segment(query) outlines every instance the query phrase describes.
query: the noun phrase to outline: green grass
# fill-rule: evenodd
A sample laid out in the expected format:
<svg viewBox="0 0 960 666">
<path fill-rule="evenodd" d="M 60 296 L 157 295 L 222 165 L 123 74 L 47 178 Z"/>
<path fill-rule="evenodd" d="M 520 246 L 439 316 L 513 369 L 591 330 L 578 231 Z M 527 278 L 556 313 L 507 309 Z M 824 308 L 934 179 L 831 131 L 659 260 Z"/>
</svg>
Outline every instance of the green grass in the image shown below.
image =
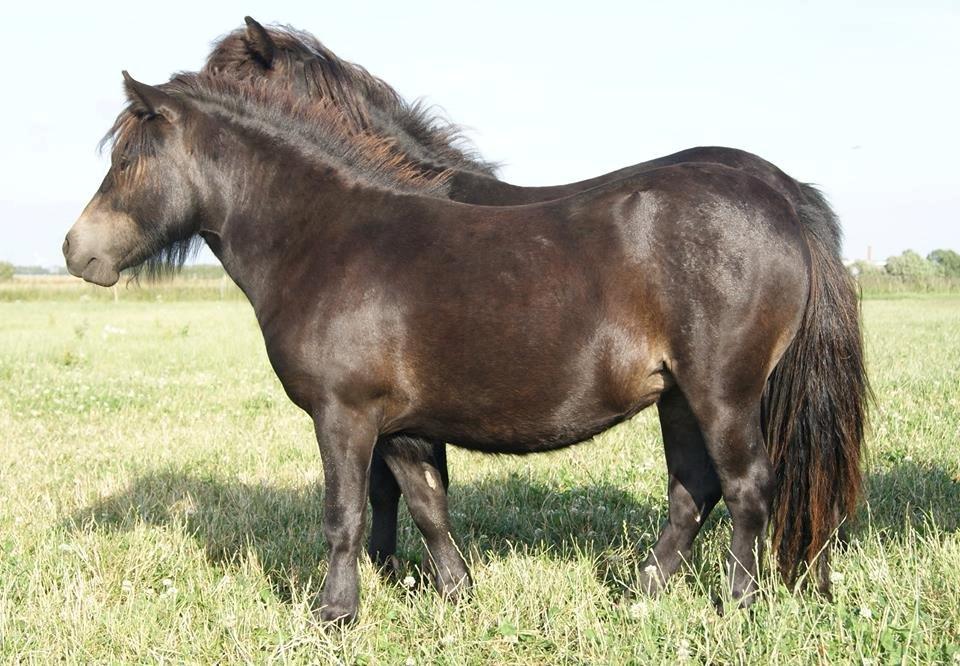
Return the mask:
<svg viewBox="0 0 960 666">
<path fill-rule="evenodd" d="M 764 594 L 753 611 L 717 613 L 711 600 L 722 590 L 720 570 L 730 525 L 721 506 L 702 535 L 691 568 L 654 601 L 622 600 L 665 514 L 665 470 L 653 410 L 587 444 L 551 454 L 514 459 L 453 451 L 451 501 L 458 539 L 472 567 L 477 589 L 471 599 L 457 606 L 445 604 L 431 589 L 385 582 L 363 563 L 361 617 L 355 628 L 325 632 L 312 617 L 309 604 L 324 575 L 321 523 L 322 477 L 311 424 L 285 397 L 268 364 L 250 307 L 237 299 L 181 301 L 160 287 L 148 302 L 57 292 L 58 302 L 11 298 L 0 308 L 0 661 L 103 661 L 517 664 L 570 663 L 859 663 L 960 663 L 960 298 L 865 302 L 869 364 L 878 399 L 871 432 L 868 496 L 845 551 L 835 556 L 835 602 L 789 592 L 771 576 L 763 581 Z M 400 548 L 414 576 L 423 546 L 405 515 Z"/>
</svg>

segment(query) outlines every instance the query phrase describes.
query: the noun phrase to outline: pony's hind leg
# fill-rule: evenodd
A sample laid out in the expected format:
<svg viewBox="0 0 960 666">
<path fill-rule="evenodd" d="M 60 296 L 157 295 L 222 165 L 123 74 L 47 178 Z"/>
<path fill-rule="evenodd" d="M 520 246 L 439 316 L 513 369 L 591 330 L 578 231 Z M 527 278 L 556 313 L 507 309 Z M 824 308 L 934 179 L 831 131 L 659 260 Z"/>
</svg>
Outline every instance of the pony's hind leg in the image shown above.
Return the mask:
<svg viewBox="0 0 960 666">
<path fill-rule="evenodd" d="M 433 449 L 433 458 L 441 477 L 444 489 L 448 491 L 449 485 L 449 474 L 447 462 L 447 453 L 446 444 L 441 441 L 434 441 L 432 445 Z"/>
<path fill-rule="evenodd" d="M 388 576 L 396 575 L 399 570 L 399 563 L 396 557 L 399 501 L 401 494 L 401 488 L 383 456 L 382 449 L 390 444 L 382 444 L 390 438 L 380 438 L 374 451 L 370 472 L 370 486 L 369 493 L 371 508 L 371 528 L 368 546 L 368 553 L 371 560 L 381 573 Z M 449 484 L 446 456 L 446 445 L 442 442 L 431 442 L 433 459 L 445 490 Z M 429 456 L 422 441 L 415 450 L 422 455 Z"/>
<path fill-rule="evenodd" d="M 745 607 L 753 603 L 757 589 L 758 564 L 768 523 L 775 482 L 773 468 L 762 437 L 759 398 L 748 407 L 728 404 L 711 394 L 690 402 L 699 417 L 709 455 L 720 482 L 723 498 L 732 519 L 733 531 L 728 562 L 728 580 L 732 597 Z"/>
<path fill-rule="evenodd" d="M 397 525 L 399 502 L 401 491 L 400 487 L 382 455 L 383 438 L 380 438 L 374 450 L 370 473 L 369 497 L 371 508 L 371 528 L 368 545 L 368 553 L 371 560 L 382 573 L 389 576 L 397 573 L 398 565 L 395 555 L 397 546 Z"/>
<path fill-rule="evenodd" d="M 657 405 L 663 438 L 668 474 L 668 520 L 651 552 L 643 564 L 639 586 L 641 591 L 652 595 L 659 592 L 670 578 L 690 556 L 693 543 L 704 522 L 721 496 L 721 485 L 707 451 L 701 430 L 681 390 L 676 385 L 664 393 Z"/>
<path fill-rule="evenodd" d="M 400 507 L 400 485 L 383 456 L 383 449 L 391 445 L 382 443 L 391 438 L 387 437 L 378 440 L 373 452 L 373 460 L 370 465 L 370 539 L 367 549 L 370 559 L 380 572 L 388 576 L 393 576 L 399 572 L 400 564 L 397 559 L 397 512 Z M 447 445 L 442 442 L 433 442 L 419 441 L 415 448 L 411 448 L 408 459 L 420 454 L 426 463 L 430 464 L 430 453 L 426 447 L 432 447 L 433 462 L 445 490 L 450 486 L 450 478 L 447 469 Z M 408 443 L 414 439 L 401 435 Z"/>
<path fill-rule="evenodd" d="M 382 442 L 381 454 L 400 486 L 412 518 L 423 536 L 428 550 L 429 565 L 435 586 L 444 597 L 454 599 L 464 594 L 471 586 L 469 571 L 452 537 L 446 491 L 447 483 L 445 447 L 426 441 L 403 436 L 396 436 Z"/>
</svg>

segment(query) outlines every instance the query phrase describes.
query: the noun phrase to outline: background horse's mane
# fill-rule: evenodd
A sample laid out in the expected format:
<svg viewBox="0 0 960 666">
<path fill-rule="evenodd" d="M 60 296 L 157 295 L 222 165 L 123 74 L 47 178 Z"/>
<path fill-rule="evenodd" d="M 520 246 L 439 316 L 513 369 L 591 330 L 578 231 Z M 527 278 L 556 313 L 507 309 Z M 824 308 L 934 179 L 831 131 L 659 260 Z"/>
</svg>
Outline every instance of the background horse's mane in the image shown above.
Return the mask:
<svg viewBox="0 0 960 666">
<path fill-rule="evenodd" d="M 497 165 L 482 160 L 459 126 L 440 116 L 435 109 L 419 100 L 409 103 L 391 86 L 362 67 L 338 57 L 310 33 L 290 27 L 271 26 L 264 28 L 274 44 L 272 61 L 268 66 L 251 46 L 247 33 L 242 29 L 235 30 L 219 40 L 214 46 L 203 71 L 213 73 L 228 72 L 244 79 L 267 67 L 278 72 L 272 79 L 274 83 L 291 88 L 303 83 L 309 97 L 330 101 L 341 107 L 348 118 L 359 126 L 394 138 L 411 159 L 438 166 L 494 176 Z"/>
<path fill-rule="evenodd" d="M 388 191 L 425 194 L 441 196 L 452 173 L 450 169 L 432 168 L 414 162 L 398 147 L 395 139 L 357 126 L 332 102 L 302 98 L 261 78 L 243 80 L 198 73 L 182 73 L 157 87 L 190 107 L 294 150 L 307 164 L 327 170 L 331 169 L 340 176 Z M 132 159 L 155 152 L 157 138 L 145 125 L 143 113 L 135 102 L 130 102 L 119 115 L 100 143 L 101 147 L 110 146 L 117 157 Z M 136 276 L 158 277 L 178 270 L 196 250 L 198 236 L 177 240 L 154 238 L 151 244 L 158 249 L 132 273 Z"/>
</svg>

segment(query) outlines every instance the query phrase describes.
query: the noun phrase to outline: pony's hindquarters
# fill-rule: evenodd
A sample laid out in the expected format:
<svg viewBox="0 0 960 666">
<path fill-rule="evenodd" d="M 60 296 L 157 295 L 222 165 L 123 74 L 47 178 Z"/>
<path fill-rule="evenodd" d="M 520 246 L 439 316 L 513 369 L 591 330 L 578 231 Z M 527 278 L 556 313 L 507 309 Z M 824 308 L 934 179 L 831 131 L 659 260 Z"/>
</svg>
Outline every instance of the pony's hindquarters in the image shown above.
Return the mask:
<svg viewBox="0 0 960 666">
<path fill-rule="evenodd" d="M 768 377 L 799 329 L 810 290 L 810 259 L 793 206 L 778 193 L 753 176 L 721 166 L 689 165 L 671 168 L 662 186 L 637 194 L 634 204 L 635 219 L 649 218 L 651 233 L 643 233 L 644 225 L 624 241 L 637 238 L 637 248 L 649 247 L 655 256 L 647 273 L 664 288 L 659 298 L 667 340 L 667 369 L 677 384 L 658 404 L 670 477 L 670 518 L 646 568 L 660 574 L 641 583 L 653 592 L 677 569 L 712 506 L 721 494 L 734 522 L 729 563 L 730 594 L 745 606 L 753 602 L 757 588 L 758 556 L 766 533 L 776 480 L 761 430 L 761 402 Z"/>
<path fill-rule="evenodd" d="M 861 456 L 869 391 L 864 361 L 858 299 L 853 279 L 842 264 L 839 253 L 839 225 L 822 196 L 813 187 L 803 185 L 806 201 L 798 210 L 811 258 L 811 291 L 800 330 L 769 379 L 763 400 L 764 434 L 777 479 L 773 505 L 773 544 L 781 573 L 788 583 L 796 582 L 802 564 L 810 564 L 819 557 L 816 581 L 821 592 L 829 594 L 829 544 L 841 523 L 854 512 L 861 488 Z"/>
</svg>

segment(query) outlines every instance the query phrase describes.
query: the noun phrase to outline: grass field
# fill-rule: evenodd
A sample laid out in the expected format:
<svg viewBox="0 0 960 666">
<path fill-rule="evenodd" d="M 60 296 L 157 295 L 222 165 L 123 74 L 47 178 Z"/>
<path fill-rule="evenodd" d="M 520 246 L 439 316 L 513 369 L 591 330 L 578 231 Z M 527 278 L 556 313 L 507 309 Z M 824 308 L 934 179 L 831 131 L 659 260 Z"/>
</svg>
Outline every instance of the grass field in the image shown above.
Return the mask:
<svg viewBox="0 0 960 666">
<path fill-rule="evenodd" d="M 323 485 L 311 423 L 285 397 L 268 364 L 250 307 L 236 298 L 184 301 L 160 289 L 142 301 L 122 295 L 117 302 L 62 287 L 54 300 L 0 298 L 0 372 L 0 660 L 85 662 L 284 662 L 413 664 L 674 663 L 960 663 L 960 297 L 868 301 L 864 304 L 870 369 L 878 399 L 870 439 L 868 495 L 845 550 L 835 557 L 834 603 L 790 592 L 770 576 L 763 583 L 764 594 L 753 611 L 718 613 L 713 606 L 730 525 L 721 506 L 702 535 L 691 569 L 656 600 L 623 600 L 665 513 L 665 473 L 655 414 L 652 410 L 587 444 L 561 452 L 521 459 L 452 452 L 452 503 L 458 539 L 472 567 L 476 588 L 470 601 L 448 606 L 429 588 L 385 582 L 363 563 L 361 620 L 352 629 L 324 632 L 310 614 L 310 602 L 324 575 L 320 514 Z M 400 546 L 414 578 L 423 547 L 405 515 Z"/>
</svg>

